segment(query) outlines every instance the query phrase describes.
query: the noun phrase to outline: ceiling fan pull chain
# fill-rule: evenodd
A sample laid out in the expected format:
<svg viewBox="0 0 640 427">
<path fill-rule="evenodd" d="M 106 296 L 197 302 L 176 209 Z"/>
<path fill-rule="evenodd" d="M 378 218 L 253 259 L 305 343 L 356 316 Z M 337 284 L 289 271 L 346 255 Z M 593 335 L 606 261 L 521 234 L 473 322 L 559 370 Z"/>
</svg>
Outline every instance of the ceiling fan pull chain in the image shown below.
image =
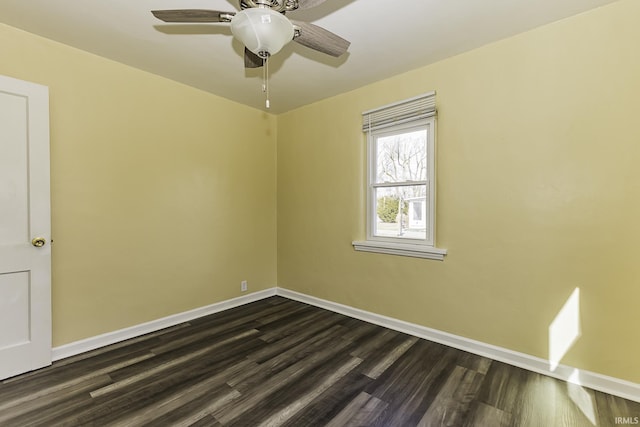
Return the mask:
<svg viewBox="0 0 640 427">
<path fill-rule="evenodd" d="M 268 61 L 269 57 L 267 54 L 263 59 L 263 84 L 262 88 L 266 98 L 266 108 L 268 109 L 270 108 L 269 91 L 269 78 Z"/>
</svg>

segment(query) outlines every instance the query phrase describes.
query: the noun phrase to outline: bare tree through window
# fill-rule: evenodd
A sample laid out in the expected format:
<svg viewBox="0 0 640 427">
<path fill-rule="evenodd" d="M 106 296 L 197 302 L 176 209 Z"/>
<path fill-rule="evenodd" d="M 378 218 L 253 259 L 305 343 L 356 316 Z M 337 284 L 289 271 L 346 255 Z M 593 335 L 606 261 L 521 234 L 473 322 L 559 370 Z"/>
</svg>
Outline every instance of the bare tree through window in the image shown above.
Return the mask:
<svg viewBox="0 0 640 427">
<path fill-rule="evenodd" d="M 416 130 L 379 136 L 376 140 L 376 184 L 386 184 L 376 189 L 376 195 L 378 219 L 378 233 L 383 234 L 420 238 L 424 233 L 424 219 L 410 221 L 410 216 L 415 219 L 415 215 L 423 215 L 427 192 L 428 161 L 427 156 L 427 133 L 425 129 Z M 394 228 L 389 224 L 398 224 Z"/>
</svg>

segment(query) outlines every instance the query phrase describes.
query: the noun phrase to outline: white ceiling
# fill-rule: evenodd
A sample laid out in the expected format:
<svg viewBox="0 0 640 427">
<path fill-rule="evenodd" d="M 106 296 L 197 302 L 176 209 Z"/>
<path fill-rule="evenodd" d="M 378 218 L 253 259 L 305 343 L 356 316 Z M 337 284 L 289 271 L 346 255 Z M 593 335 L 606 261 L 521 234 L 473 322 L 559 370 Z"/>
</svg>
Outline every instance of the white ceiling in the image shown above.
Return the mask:
<svg viewBox="0 0 640 427">
<path fill-rule="evenodd" d="M 507 37 L 617 0 L 327 0 L 324 4 L 311 9 L 287 14 L 293 19 L 311 22 L 352 41 L 348 53 L 339 59 L 318 53 L 296 43 L 291 43 L 270 59 L 271 112 L 279 113 L 407 71 Z M 264 97 L 261 91 L 262 71 L 243 69 L 243 46 L 232 38 L 228 24 L 166 24 L 152 17 L 150 10 L 187 8 L 237 11 L 238 0 L 0 0 L 0 22 L 154 73 L 253 107 L 264 109 Z"/>
</svg>

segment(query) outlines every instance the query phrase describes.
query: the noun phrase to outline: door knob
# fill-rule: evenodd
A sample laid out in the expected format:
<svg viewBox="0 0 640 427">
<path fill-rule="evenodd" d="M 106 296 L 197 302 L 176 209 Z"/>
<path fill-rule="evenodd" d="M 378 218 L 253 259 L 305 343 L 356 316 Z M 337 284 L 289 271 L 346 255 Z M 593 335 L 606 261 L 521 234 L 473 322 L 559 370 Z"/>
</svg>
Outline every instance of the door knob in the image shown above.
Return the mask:
<svg viewBox="0 0 640 427">
<path fill-rule="evenodd" d="M 42 247 L 45 245 L 46 241 L 46 239 L 42 237 L 35 237 L 31 242 L 33 246 L 38 247 Z"/>
</svg>

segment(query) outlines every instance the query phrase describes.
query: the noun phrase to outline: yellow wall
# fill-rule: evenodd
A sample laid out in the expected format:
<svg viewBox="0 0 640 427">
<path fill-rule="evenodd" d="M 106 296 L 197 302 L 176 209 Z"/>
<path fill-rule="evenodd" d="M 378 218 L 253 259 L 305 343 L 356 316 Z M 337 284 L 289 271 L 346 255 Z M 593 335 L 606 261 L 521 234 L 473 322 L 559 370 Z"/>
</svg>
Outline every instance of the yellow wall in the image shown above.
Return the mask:
<svg viewBox="0 0 640 427">
<path fill-rule="evenodd" d="M 576 286 L 581 289 L 582 335 L 561 363 L 640 383 L 638 328 L 640 324 L 640 265 L 637 248 L 640 241 L 640 129 L 638 119 L 640 92 L 639 1 L 625 0 L 351 92 L 278 116 L 278 282 L 279 286 L 544 358 L 548 357 L 548 327 Z M 432 90 L 437 90 L 438 120 L 437 246 L 450 250 L 444 262 L 355 252 L 350 241 L 365 238 L 364 177 L 365 142 L 360 129 L 360 112 Z"/>
<path fill-rule="evenodd" d="M 0 74 L 46 85 L 50 88 L 53 268 L 53 339 L 56 346 L 240 296 L 240 280 L 248 279 L 251 292 L 276 286 L 276 121 L 274 116 L 123 65 L 5 26 L 0 24 Z"/>
</svg>

